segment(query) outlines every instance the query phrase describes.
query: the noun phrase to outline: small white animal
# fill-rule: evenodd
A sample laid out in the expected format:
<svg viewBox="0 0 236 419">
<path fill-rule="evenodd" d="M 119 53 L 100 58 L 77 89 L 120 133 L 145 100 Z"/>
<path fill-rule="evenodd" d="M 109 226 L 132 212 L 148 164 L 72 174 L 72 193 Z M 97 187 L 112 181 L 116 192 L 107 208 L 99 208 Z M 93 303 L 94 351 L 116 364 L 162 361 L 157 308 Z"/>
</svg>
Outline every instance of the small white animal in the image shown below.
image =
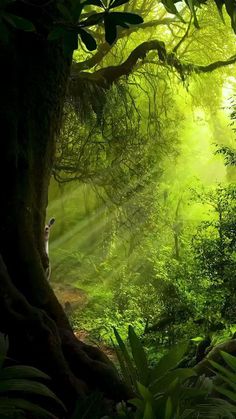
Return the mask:
<svg viewBox="0 0 236 419">
<path fill-rule="evenodd" d="M 46 223 L 44 231 L 45 249 L 46 253 L 49 258 L 49 244 L 50 230 L 52 226 L 55 222 L 55 218 L 51 218 L 47 224 Z M 51 273 L 51 268 L 50 263 L 49 261 L 49 265 L 46 270 L 46 276 L 48 280 L 49 281 Z"/>
</svg>

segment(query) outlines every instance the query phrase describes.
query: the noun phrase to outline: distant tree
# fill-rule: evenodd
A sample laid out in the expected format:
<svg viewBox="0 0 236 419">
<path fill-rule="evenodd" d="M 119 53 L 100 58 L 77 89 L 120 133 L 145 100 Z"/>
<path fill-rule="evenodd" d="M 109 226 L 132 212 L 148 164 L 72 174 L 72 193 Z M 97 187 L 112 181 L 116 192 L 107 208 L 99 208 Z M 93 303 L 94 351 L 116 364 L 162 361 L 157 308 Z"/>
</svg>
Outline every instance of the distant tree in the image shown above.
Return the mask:
<svg viewBox="0 0 236 419">
<path fill-rule="evenodd" d="M 213 300 L 218 299 L 218 309 L 221 313 L 223 318 L 231 322 L 235 322 L 235 314 L 236 268 L 236 207 L 236 189 L 234 184 L 229 186 L 219 186 L 215 189 L 209 191 L 199 195 L 199 201 L 209 207 L 209 220 L 201 223 L 193 239 L 193 248 L 197 264 L 199 275 L 208 280 L 210 285 L 208 289 L 208 304 L 213 307 Z"/>
</svg>

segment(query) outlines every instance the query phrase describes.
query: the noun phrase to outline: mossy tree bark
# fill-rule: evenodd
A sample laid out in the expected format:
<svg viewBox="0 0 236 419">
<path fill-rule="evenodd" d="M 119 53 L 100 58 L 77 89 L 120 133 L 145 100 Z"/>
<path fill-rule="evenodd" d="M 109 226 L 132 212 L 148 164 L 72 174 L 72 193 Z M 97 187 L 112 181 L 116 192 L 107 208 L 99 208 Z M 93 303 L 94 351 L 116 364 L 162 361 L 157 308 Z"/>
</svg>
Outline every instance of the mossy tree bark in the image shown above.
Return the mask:
<svg viewBox="0 0 236 419">
<path fill-rule="evenodd" d="M 126 397 L 127 393 L 116 372 L 106 356 L 96 349 L 79 342 L 75 337 L 64 312 L 46 279 L 45 272 L 48 262 L 44 247 L 44 228 L 48 189 L 55 152 L 55 135 L 58 130 L 70 67 L 71 59 L 65 57 L 60 42 L 48 42 L 41 35 L 18 32 L 12 34 L 8 45 L 0 45 L 0 53 L 2 66 L 1 89 L 1 128 L 2 138 L 0 158 L 0 176 L 2 200 L 1 205 L 0 240 L 0 331 L 9 335 L 11 355 L 20 362 L 29 363 L 41 368 L 52 376 L 55 390 L 69 407 L 78 395 L 83 396 L 86 392 L 96 388 L 102 391 L 110 398 L 119 399 Z"/>
</svg>

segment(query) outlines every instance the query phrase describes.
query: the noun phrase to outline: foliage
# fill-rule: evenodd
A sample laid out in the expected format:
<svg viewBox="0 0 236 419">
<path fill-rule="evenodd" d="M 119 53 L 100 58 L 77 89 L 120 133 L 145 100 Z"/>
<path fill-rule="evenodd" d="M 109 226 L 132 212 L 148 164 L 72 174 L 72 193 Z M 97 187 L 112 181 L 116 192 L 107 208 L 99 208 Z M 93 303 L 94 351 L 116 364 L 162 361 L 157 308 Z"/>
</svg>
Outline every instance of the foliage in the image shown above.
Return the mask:
<svg viewBox="0 0 236 419">
<path fill-rule="evenodd" d="M 89 0 L 83 1 L 77 0 L 73 0 L 68 3 L 58 0 L 54 12 L 54 18 L 47 29 L 48 35 L 47 37 L 49 41 L 55 41 L 62 40 L 65 52 L 69 54 L 78 47 L 78 35 L 89 51 L 94 51 L 97 47 L 95 39 L 87 29 L 92 26 L 97 25 L 104 21 L 105 35 L 106 40 L 110 45 L 114 42 L 117 36 L 117 26 L 128 28 L 132 25 L 143 23 L 143 20 L 139 15 L 131 13 L 113 12 L 113 9 L 129 1 L 110 0 L 106 4 L 99 0 Z M 22 7 L 23 16 L 11 13 L 17 3 L 17 0 L 6 0 L 2 2 L 0 13 L 1 23 L 0 30 L 0 34 L 2 41 L 8 42 L 9 34 L 12 29 L 35 32 L 38 25 L 37 19 L 35 24 L 24 17 L 24 8 Z M 43 11 L 47 11 L 50 6 L 47 2 L 38 7 Z M 102 9 L 102 12 L 96 13 L 90 11 L 91 5 Z M 84 19 L 83 12 L 87 8 L 90 12 L 88 17 Z M 29 2 L 28 5 L 31 8 L 35 6 L 33 2 Z"/>
<path fill-rule="evenodd" d="M 214 384 L 214 379 L 209 379 L 202 376 L 198 377 L 194 369 L 186 368 L 177 368 L 186 351 L 188 345 L 184 343 L 174 347 L 162 357 L 154 367 L 149 367 L 146 355 L 144 349 L 133 328 L 129 326 L 129 343 L 131 350 L 131 354 L 116 330 L 115 334 L 118 345 L 117 354 L 123 376 L 128 385 L 132 385 L 136 396 L 128 402 L 136 407 L 135 413 L 124 405 L 119 406 L 118 418 L 143 418 L 152 419 L 177 418 L 224 418 L 233 418 L 236 411 L 235 400 L 235 396 L 233 392 L 227 389 L 221 384 Z M 235 357 L 222 352 L 223 358 L 234 373 L 214 362 L 210 362 L 217 371 L 216 380 L 223 379 L 227 385 L 235 390 Z M 227 397 L 229 401 L 213 396 L 214 390 Z"/>
<path fill-rule="evenodd" d="M 26 414 L 32 418 L 39 419 L 37 418 L 48 419 L 50 418 L 55 419 L 58 417 L 49 410 L 58 411 L 58 415 L 65 409 L 61 401 L 56 396 L 42 381 L 49 380 L 50 377 L 36 368 L 25 365 L 16 365 L 7 357 L 8 347 L 8 338 L 1 334 L 0 335 L 0 411 L 0 417 L 3 419 L 7 418 L 18 419 L 24 419 Z M 50 401 L 51 409 L 47 408 Z M 10 362 L 14 365 L 4 365 Z"/>
</svg>

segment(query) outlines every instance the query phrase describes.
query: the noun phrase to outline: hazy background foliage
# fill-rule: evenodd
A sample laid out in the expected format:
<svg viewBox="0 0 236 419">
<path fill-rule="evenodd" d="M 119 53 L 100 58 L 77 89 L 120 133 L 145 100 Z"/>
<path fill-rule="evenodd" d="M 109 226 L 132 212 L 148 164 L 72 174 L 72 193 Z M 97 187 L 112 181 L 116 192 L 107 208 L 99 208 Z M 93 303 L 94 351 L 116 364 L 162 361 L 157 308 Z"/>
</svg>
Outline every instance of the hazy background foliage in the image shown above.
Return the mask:
<svg viewBox="0 0 236 419">
<path fill-rule="evenodd" d="M 87 92 L 77 100 L 69 98 L 65 106 L 63 126 L 58 143 L 55 177 L 61 182 L 51 181 L 48 216 L 55 216 L 56 224 L 51 233 L 50 256 L 52 267 L 52 284 L 64 304 L 69 289 L 70 315 L 75 329 L 88 332 L 91 338 L 108 342 L 114 325 L 124 337 L 128 324 L 132 324 L 150 349 L 157 343 L 167 346 L 187 337 L 214 335 L 218 339 L 235 331 L 235 303 L 233 295 L 236 287 L 235 186 L 235 166 L 225 166 L 223 156 L 215 152 L 222 146 L 235 148 L 235 135 L 231 127 L 235 88 L 235 66 L 231 65 L 204 75 L 193 73 L 183 79 L 168 66 L 158 61 L 156 54 L 151 52 L 138 63 L 129 78 L 123 77 L 107 92 Z M 198 11 L 200 31 L 190 23 L 188 27 L 166 12 L 160 4 L 154 8 L 151 0 L 143 2 L 139 0 L 131 3 L 131 10 L 141 13 L 147 22 L 163 21 L 132 32 L 130 38 L 122 30 L 118 40 L 92 68 L 97 69 L 123 62 L 137 44 L 155 38 L 164 41 L 168 51 L 175 46 L 180 62 L 202 65 L 224 59 L 234 53 L 235 36 L 231 31 L 229 18 L 225 15 L 226 25 L 220 20 L 215 5 L 211 3 Z M 82 47 L 74 52 L 74 61 L 83 68 L 88 58 Z M 100 49 L 104 48 L 101 39 L 101 29 L 99 25 L 94 34 Z M 189 21 L 189 9 L 180 10 L 185 19 Z M 77 288 L 81 298 L 70 298 Z M 90 100 L 97 97 L 97 102 Z"/>
</svg>

